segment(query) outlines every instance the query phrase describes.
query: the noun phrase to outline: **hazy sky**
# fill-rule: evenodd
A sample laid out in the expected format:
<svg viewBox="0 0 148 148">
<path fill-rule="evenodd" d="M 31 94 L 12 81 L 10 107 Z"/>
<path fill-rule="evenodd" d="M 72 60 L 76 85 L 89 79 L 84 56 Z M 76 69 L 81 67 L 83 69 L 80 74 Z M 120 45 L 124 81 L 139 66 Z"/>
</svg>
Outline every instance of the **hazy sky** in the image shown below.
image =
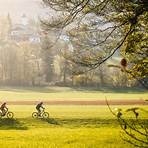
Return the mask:
<svg viewBox="0 0 148 148">
<path fill-rule="evenodd" d="M 29 16 L 34 17 L 36 18 L 41 12 L 42 8 L 41 1 L 43 0 L 0 0 L 0 15 L 7 15 L 8 13 L 12 16 L 14 20 L 18 20 L 19 17 L 24 13 Z"/>
</svg>

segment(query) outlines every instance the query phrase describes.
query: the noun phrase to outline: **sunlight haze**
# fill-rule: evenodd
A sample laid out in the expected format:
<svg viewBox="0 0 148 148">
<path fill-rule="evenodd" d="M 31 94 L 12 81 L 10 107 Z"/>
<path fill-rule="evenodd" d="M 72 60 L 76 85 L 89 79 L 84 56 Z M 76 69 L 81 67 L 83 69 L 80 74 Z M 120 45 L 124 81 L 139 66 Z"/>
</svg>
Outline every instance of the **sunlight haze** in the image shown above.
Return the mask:
<svg viewBox="0 0 148 148">
<path fill-rule="evenodd" d="M 27 15 L 35 18 L 40 14 L 41 10 L 41 0 L 0 0 L 0 15 L 7 15 L 9 13 L 15 20 L 16 22 L 20 16 L 25 13 Z"/>
</svg>

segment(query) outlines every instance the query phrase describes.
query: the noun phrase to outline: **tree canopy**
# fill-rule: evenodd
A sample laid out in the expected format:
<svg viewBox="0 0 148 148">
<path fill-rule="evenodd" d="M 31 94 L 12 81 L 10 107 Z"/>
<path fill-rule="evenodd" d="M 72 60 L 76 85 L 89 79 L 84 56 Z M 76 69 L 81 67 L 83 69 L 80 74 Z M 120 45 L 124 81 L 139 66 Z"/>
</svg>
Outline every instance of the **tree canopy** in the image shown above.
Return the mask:
<svg viewBox="0 0 148 148">
<path fill-rule="evenodd" d="M 95 69 L 101 64 L 105 62 L 114 55 L 116 51 L 120 50 L 121 55 L 125 58 L 128 64 L 126 71 L 133 77 L 139 80 L 142 85 L 148 87 L 147 81 L 148 71 L 148 58 L 147 60 L 148 52 L 147 53 L 148 45 L 148 24 L 147 26 L 148 18 L 148 0 L 43 0 L 44 4 L 52 9 L 54 14 L 53 16 L 42 20 L 43 26 L 47 29 L 52 29 L 61 30 L 65 32 L 69 37 L 70 41 L 73 46 L 73 50 L 69 59 L 73 62 L 90 68 L 91 69 Z"/>
</svg>

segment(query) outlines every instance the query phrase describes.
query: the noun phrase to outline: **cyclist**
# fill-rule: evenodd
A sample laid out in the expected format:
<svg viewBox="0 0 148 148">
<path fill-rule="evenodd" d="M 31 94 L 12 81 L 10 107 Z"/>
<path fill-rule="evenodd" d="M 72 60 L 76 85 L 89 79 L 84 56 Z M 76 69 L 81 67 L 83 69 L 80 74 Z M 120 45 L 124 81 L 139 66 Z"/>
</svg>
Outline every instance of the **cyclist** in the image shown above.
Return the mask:
<svg viewBox="0 0 148 148">
<path fill-rule="evenodd" d="M 41 112 L 42 112 L 41 108 L 44 109 L 45 109 L 43 106 L 43 102 L 41 102 L 37 104 L 36 107 L 36 108 L 38 112 L 39 116 L 41 116 Z"/>
<path fill-rule="evenodd" d="M 3 117 L 4 116 L 8 110 L 8 108 L 6 106 L 6 102 L 5 102 L 1 105 L 0 109 L 2 112 Z"/>
</svg>

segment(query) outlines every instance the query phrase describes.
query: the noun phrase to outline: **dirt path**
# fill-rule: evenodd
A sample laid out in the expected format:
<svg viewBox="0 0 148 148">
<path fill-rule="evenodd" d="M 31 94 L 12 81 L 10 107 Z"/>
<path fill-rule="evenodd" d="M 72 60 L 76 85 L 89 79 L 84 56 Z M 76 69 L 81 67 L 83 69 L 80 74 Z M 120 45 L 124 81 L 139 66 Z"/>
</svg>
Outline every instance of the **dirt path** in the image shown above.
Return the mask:
<svg viewBox="0 0 148 148">
<path fill-rule="evenodd" d="M 104 100 L 97 100 L 93 101 L 83 100 L 84 101 L 80 100 L 73 101 L 75 100 L 68 100 L 70 101 L 66 100 L 59 101 L 57 100 L 48 100 L 44 101 L 44 104 L 49 105 L 106 105 L 106 101 Z M 141 100 L 136 99 L 134 100 L 125 100 L 121 99 L 123 100 L 110 100 L 108 101 L 110 105 L 148 105 L 148 101 L 145 101 L 141 99 Z M 7 104 L 10 105 L 34 105 L 38 103 L 38 101 L 7 101 Z M 1 100 L 0 103 L 2 103 Z"/>
</svg>

